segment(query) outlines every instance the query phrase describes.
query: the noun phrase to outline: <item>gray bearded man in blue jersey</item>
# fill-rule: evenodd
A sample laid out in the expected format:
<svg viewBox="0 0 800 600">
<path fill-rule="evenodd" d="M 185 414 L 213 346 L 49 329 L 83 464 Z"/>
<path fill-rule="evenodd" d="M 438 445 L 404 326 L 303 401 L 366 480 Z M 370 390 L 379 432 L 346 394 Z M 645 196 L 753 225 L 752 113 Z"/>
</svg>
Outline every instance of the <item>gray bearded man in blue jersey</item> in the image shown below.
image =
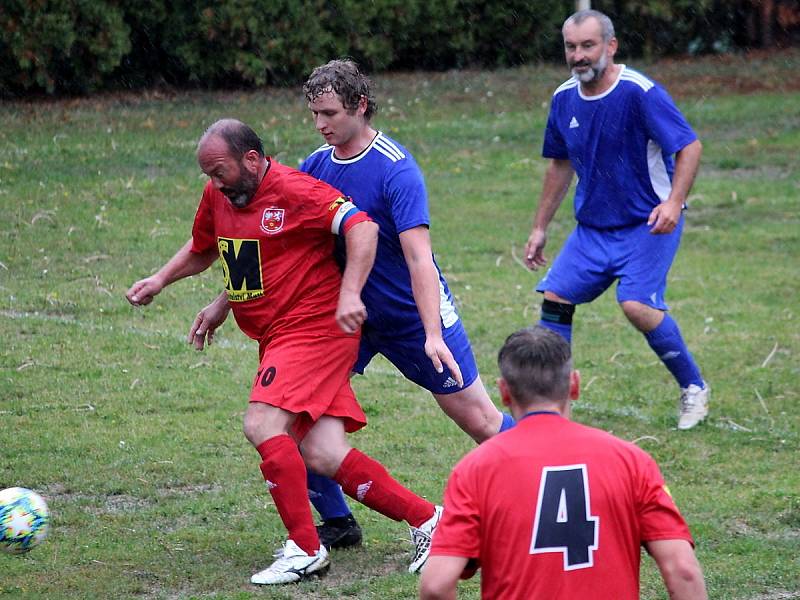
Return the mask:
<svg viewBox="0 0 800 600">
<path fill-rule="evenodd" d="M 301 169 L 358 200 L 359 205 L 380 226 L 376 261 L 361 294 L 367 310 L 358 359 L 352 371 L 362 373 L 375 354 L 382 354 L 413 382 L 430 391 L 443 411 L 478 443 L 513 425 L 513 417 L 500 412 L 492 402 L 479 376 L 470 343 L 446 281 L 433 256 L 429 232 L 430 222 L 426 187 L 421 171 L 407 148 L 370 125 L 376 106 L 369 80 L 351 60 L 334 60 L 313 70 L 303 89 L 316 127 L 326 142 L 302 162 Z M 324 520 L 319 527 L 320 540 L 327 546 L 337 548 L 360 544 L 362 533 L 334 480 L 309 473 L 310 498 Z M 199 313 L 190 334 L 201 350 L 205 336 L 211 336 L 225 314 L 212 304 Z"/>
<path fill-rule="evenodd" d="M 575 305 L 591 302 L 617 280 L 616 297 L 626 317 L 643 335 L 681 387 L 678 429 L 691 429 L 707 416 L 709 390 L 683 339 L 676 322 L 669 316 L 664 298 L 667 274 L 678 248 L 683 227 L 685 202 L 699 165 L 702 144 L 662 86 L 622 64 L 614 64 L 617 41 L 610 18 L 595 10 L 576 12 L 566 20 L 562 29 L 566 59 L 573 77 L 558 88 L 553 96 L 543 146 L 543 156 L 550 159 L 531 233 L 526 245 L 526 263 L 534 270 L 547 264 L 544 252 L 548 226 L 566 194 L 574 173 L 579 176 L 573 205 L 577 224 L 555 261 L 536 289 L 544 294 L 540 324 L 558 332 L 570 341 Z"/>
</svg>

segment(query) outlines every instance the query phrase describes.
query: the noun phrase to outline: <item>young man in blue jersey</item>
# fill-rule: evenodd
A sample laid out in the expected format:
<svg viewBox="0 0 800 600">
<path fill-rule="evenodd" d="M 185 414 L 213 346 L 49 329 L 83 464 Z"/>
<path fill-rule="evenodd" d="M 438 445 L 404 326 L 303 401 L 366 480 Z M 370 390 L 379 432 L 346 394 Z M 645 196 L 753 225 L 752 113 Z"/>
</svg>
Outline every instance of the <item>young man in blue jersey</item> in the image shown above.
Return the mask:
<svg viewBox="0 0 800 600">
<path fill-rule="evenodd" d="M 353 372 L 362 373 L 375 354 L 384 354 L 408 379 L 430 391 L 444 412 L 478 443 L 513 425 L 513 417 L 500 412 L 491 400 L 479 376 L 471 347 L 446 281 L 433 257 L 429 232 L 430 222 L 426 190 L 422 172 L 407 149 L 370 125 L 376 106 L 369 82 L 352 60 L 335 60 L 313 70 L 303 89 L 316 127 L 326 142 L 304 161 L 299 168 L 351 196 L 380 227 L 376 261 L 361 294 L 368 316 L 362 328 L 360 351 Z M 309 473 L 309 496 L 324 520 L 318 529 L 324 545 L 335 548 L 358 545 L 362 534 L 336 481 Z M 202 349 L 204 336 L 211 335 L 220 322 L 211 305 L 199 313 L 192 331 L 197 347 Z"/>
<path fill-rule="evenodd" d="M 666 311 L 665 294 L 667 274 L 679 246 L 686 198 L 698 169 L 702 147 L 693 131 L 663 87 L 624 65 L 613 63 L 617 44 L 611 19 L 596 10 L 583 10 L 567 18 L 562 29 L 566 59 L 572 75 L 553 95 L 543 146 L 543 156 L 550 159 L 532 229 L 526 245 L 526 263 L 534 270 L 547 264 L 543 252 L 547 239 L 547 228 L 567 192 L 574 173 L 579 177 L 573 202 L 577 224 L 554 263 L 535 289 L 544 293 L 540 323 L 562 334 L 570 342 L 575 305 L 592 301 L 618 279 L 616 297 L 627 319 L 640 331 L 681 387 L 678 429 L 690 429 L 707 417 L 709 390 L 674 321 Z"/>
</svg>

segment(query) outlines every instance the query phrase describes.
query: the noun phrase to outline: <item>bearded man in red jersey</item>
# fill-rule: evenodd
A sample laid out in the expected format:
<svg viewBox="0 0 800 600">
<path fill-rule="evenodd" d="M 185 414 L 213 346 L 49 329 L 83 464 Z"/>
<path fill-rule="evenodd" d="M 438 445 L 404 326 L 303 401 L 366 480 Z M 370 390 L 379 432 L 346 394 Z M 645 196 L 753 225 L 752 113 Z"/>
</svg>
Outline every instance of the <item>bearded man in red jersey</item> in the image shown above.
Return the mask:
<svg viewBox="0 0 800 600">
<path fill-rule="evenodd" d="M 260 364 L 253 383 L 244 422 L 244 434 L 261 456 L 261 471 L 289 536 L 274 564 L 252 576 L 251 583 L 262 585 L 290 583 L 326 572 L 330 562 L 326 548 L 320 542 L 307 499 L 307 467 L 334 479 L 351 497 L 395 520 L 403 520 L 429 540 L 442 511 L 397 483 L 381 464 L 348 445 L 345 434 L 363 427 L 367 420 L 350 387 L 349 374 L 358 352 L 360 327 L 367 315 L 360 294 L 375 257 L 378 226 L 335 188 L 265 156 L 261 140 L 249 126 L 230 118 L 214 123 L 200 139 L 196 155 L 201 169 L 209 178 L 196 214 L 191 238 L 156 274 L 135 283 L 125 295 L 132 305 L 147 305 L 167 285 L 205 270 L 219 257 L 222 262 L 228 303 L 241 330 L 259 343 Z M 342 274 L 333 256 L 335 235 L 344 235 L 348 259 Z M 429 552 L 429 544 L 415 552 L 416 570 L 423 566 Z"/>
</svg>

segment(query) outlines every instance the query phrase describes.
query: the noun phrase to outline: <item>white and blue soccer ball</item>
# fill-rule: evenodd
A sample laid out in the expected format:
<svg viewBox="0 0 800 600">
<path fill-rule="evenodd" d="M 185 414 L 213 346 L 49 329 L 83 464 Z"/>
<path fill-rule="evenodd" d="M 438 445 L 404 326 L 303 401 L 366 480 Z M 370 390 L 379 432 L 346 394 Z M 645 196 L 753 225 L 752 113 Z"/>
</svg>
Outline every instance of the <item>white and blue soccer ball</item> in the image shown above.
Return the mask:
<svg viewBox="0 0 800 600">
<path fill-rule="evenodd" d="M 15 487 L 0 490 L 0 551 L 12 554 L 21 554 L 27 552 L 42 542 L 46 537 L 50 520 L 49 510 L 43 498 L 35 492 L 25 488 Z"/>
</svg>

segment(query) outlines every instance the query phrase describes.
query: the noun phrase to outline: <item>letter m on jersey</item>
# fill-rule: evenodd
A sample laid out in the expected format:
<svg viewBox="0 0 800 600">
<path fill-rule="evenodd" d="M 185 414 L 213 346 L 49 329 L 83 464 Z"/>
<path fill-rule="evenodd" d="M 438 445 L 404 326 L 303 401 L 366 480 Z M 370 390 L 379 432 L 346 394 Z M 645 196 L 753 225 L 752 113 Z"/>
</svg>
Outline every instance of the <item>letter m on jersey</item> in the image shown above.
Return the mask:
<svg viewBox="0 0 800 600">
<path fill-rule="evenodd" d="M 254 239 L 232 239 L 219 237 L 218 242 L 218 247 L 224 274 L 225 287 L 230 302 L 240 302 L 260 297 L 264 295 L 261 273 L 261 263 L 259 241 Z"/>
<path fill-rule="evenodd" d="M 593 552 L 598 549 L 599 527 L 599 516 L 590 515 L 590 494 L 586 464 L 568 466 L 546 467 L 542 470 L 530 551 L 531 554 L 558 552 L 563 553 L 564 571 L 593 567 Z"/>
</svg>

